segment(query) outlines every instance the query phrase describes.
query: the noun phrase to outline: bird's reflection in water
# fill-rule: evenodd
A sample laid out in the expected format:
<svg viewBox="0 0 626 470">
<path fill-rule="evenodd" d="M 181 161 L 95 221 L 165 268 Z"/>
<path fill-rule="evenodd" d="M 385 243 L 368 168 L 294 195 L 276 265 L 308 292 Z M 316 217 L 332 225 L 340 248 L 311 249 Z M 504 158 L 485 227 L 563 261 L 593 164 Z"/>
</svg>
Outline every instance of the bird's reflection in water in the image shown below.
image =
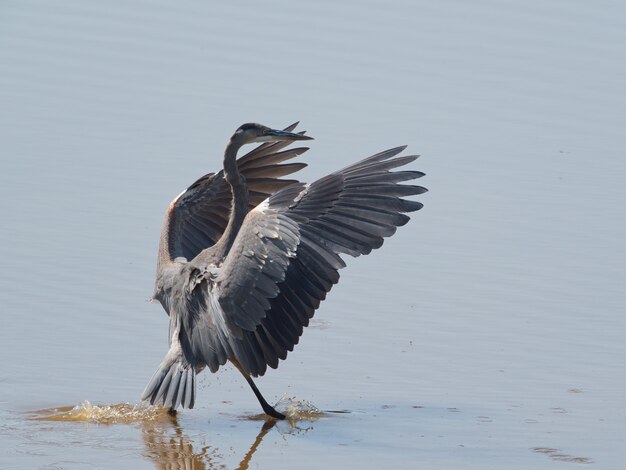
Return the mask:
<svg viewBox="0 0 626 470">
<path fill-rule="evenodd" d="M 79 405 L 53 408 L 29 412 L 29 419 L 35 421 L 74 422 L 87 422 L 103 425 L 126 424 L 140 424 L 144 448 L 143 455 L 154 462 L 156 469 L 191 470 L 228 468 L 219 448 L 207 445 L 200 439 L 194 439 L 185 434 L 177 419 L 176 414 L 169 414 L 165 408 L 137 406 L 127 404 L 105 405 L 94 405 L 86 401 Z M 310 423 L 331 412 L 322 412 L 306 401 L 299 401 L 285 397 L 279 404 L 289 418 L 281 423 L 278 429 L 281 434 L 298 434 L 312 430 L 313 426 L 303 426 L 303 423 Z M 264 414 L 242 417 L 241 419 L 256 422 L 261 425 L 260 430 L 241 460 L 237 468 L 244 470 L 248 468 L 263 439 L 278 422 Z"/>
<path fill-rule="evenodd" d="M 246 454 L 238 466 L 238 470 L 244 470 L 248 469 L 249 464 L 253 456 L 260 444 L 265 435 L 275 426 L 276 422 L 275 420 L 268 420 L 264 422 L 264 423 L 260 431 L 255 440 Z"/>
<path fill-rule="evenodd" d="M 142 424 L 142 436 L 144 441 L 146 457 L 153 461 L 157 469 L 179 470 L 196 470 L 229 468 L 223 462 L 224 458 L 219 449 L 206 445 L 194 447 L 191 439 L 184 434 L 182 429 L 178 423 L 176 415 L 170 415 L 168 422 L 147 422 Z M 276 420 L 270 419 L 264 421 L 258 434 L 239 464 L 238 470 L 244 470 L 248 468 L 254 454 L 265 436 L 276 424 Z"/>
</svg>

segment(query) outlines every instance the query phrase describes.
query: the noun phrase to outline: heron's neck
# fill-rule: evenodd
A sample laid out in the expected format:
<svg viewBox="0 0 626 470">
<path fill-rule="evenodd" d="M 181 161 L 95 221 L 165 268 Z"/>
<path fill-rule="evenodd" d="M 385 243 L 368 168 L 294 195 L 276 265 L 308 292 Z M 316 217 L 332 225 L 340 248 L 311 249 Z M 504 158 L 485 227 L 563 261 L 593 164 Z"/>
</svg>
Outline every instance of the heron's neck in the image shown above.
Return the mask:
<svg viewBox="0 0 626 470">
<path fill-rule="evenodd" d="M 241 145 L 231 140 L 226 148 L 224 156 L 224 176 L 231 188 L 232 196 L 231 210 L 227 227 L 217 244 L 218 246 L 220 258 L 225 257 L 230 249 L 244 220 L 249 208 L 249 198 L 247 184 L 238 169 L 236 159 L 237 153 Z"/>
</svg>

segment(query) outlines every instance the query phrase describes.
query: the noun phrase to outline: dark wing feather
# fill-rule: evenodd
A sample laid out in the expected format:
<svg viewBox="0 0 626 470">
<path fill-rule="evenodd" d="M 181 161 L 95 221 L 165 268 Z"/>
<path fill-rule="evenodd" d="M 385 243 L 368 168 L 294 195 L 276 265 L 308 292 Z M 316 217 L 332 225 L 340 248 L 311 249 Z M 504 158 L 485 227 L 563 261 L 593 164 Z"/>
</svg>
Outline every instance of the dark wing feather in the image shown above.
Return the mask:
<svg viewBox="0 0 626 470">
<path fill-rule="evenodd" d="M 203 250 L 215 244 L 226 228 L 231 207 L 231 191 L 221 171 L 217 173 L 210 173 L 200 178 L 170 203 L 163 226 L 159 256 L 161 262 L 181 257 L 191 260 Z M 305 163 L 282 163 L 304 153 L 309 148 L 303 147 L 283 150 L 290 142 L 274 142 L 261 145 L 237 160 L 240 173 L 246 178 L 250 194 L 250 210 L 275 192 L 297 181 L 289 179 L 279 179 L 306 167 Z M 284 129 L 290 132 L 296 127 L 296 123 Z"/>
<path fill-rule="evenodd" d="M 295 184 L 277 192 L 247 216 L 216 280 L 215 290 L 229 333 L 228 343 L 235 357 L 245 370 L 253 375 L 263 375 L 268 365 L 274 368 L 293 348 L 317 308 L 339 278 L 338 270 L 346 265 L 340 255 L 359 256 L 381 246 L 384 238 L 394 234 L 397 227 L 406 224 L 410 218 L 403 213 L 418 210 L 422 204 L 401 197 L 423 193 L 427 190 L 420 186 L 397 184 L 421 177 L 424 173 L 413 171 L 390 172 L 390 170 L 414 161 L 416 156 L 394 157 L 406 147 L 399 147 L 375 155 L 318 180 L 310 185 Z"/>
<path fill-rule="evenodd" d="M 285 215 L 284 208 L 262 204 L 248 214 L 226 259 L 216 280 L 216 286 L 221 307 L 227 314 L 227 322 L 234 336 L 240 338 L 242 330 L 254 330 L 269 308 L 269 300 L 278 294 L 278 284 L 283 280 L 291 258 L 295 256 L 299 240 L 298 225 Z"/>
</svg>

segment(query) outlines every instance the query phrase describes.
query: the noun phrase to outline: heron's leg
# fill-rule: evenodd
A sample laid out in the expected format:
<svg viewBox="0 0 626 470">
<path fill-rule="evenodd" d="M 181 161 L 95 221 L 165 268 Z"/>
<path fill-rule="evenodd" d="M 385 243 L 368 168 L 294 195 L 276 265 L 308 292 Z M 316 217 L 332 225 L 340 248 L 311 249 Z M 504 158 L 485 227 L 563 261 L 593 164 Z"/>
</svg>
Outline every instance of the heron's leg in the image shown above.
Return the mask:
<svg viewBox="0 0 626 470">
<path fill-rule="evenodd" d="M 242 374 L 252 389 L 254 393 L 262 407 L 263 411 L 268 415 L 274 418 L 282 420 L 286 419 L 285 415 L 277 411 L 270 405 L 266 401 L 253 381 L 249 374 L 244 371 L 241 366 L 235 358 L 228 359 L 233 363 Z"/>
<path fill-rule="evenodd" d="M 268 415 L 277 419 L 283 420 L 287 418 L 285 415 L 277 411 L 270 405 L 267 402 L 262 395 L 249 375 L 243 374 L 255 394 L 265 413 Z"/>
</svg>

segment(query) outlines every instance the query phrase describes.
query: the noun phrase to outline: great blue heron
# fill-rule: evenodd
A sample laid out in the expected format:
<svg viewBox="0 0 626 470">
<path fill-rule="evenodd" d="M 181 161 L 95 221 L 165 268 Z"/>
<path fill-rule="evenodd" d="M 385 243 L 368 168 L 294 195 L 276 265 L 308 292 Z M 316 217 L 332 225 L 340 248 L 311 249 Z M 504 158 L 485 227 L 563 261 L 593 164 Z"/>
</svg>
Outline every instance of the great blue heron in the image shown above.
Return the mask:
<svg viewBox="0 0 626 470">
<path fill-rule="evenodd" d="M 397 184 L 421 177 L 423 173 L 416 171 L 388 171 L 416 160 L 417 156 L 397 156 L 405 147 L 386 150 L 308 184 L 279 178 L 307 166 L 302 163 L 282 163 L 309 149 L 305 148 L 282 149 L 292 141 L 312 139 L 302 132 L 293 133 L 297 123 L 281 131 L 250 123 L 238 128 L 226 146 L 222 171 L 205 175 L 174 199 L 168 207 L 161 235 L 154 298 L 158 299 L 169 316 L 169 351 L 144 391 L 142 399 L 174 410 L 179 406 L 193 408 L 195 400 L 195 376 L 207 366 L 214 373 L 229 360 L 243 374 L 266 414 L 279 419 L 286 418 L 264 399 L 251 378 L 265 374 L 268 365 L 273 368 L 291 351 L 322 300 L 339 279 L 338 270 L 345 266 L 342 254 L 356 256 L 369 253 L 410 219 L 403 213 L 420 210 L 422 203 L 400 198 L 425 192 L 423 187 Z M 266 142 L 239 159 L 236 154 L 244 144 Z"/>
</svg>

